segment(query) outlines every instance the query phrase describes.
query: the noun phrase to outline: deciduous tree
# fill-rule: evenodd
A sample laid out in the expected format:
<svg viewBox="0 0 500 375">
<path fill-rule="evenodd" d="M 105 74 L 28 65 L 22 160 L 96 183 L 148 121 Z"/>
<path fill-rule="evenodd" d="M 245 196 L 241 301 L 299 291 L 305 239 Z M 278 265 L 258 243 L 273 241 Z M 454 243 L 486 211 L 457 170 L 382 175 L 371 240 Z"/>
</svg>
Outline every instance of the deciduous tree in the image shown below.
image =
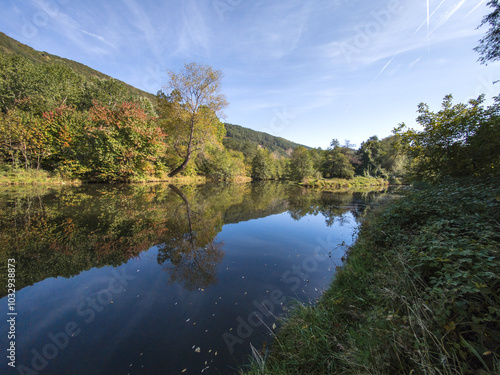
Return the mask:
<svg viewBox="0 0 500 375">
<path fill-rule="evenodd" d="M 159 101 L 158 110 L 161 117 L 163 126 L 170 136 L 170 142 L 179 159 L 179 164 L 170 172 L 169 176 L 173 177 L 184 170 L 194 154 L 203 148 L 204 144 L 211 144 L 220 143 L 225 133 L 224 125 L 219 121 L 218 116 L 222 116 L 222 109 L 227 106 L 227 101 L 221 90 L 221 84 L 222 72 L 205 65 L 194 63 L 189 63 L 178 73 L 172 71 L 168 72 L 170 80 L 165 88 L 170 94 L 159 93 L 158 97 Z"/>
</svg>

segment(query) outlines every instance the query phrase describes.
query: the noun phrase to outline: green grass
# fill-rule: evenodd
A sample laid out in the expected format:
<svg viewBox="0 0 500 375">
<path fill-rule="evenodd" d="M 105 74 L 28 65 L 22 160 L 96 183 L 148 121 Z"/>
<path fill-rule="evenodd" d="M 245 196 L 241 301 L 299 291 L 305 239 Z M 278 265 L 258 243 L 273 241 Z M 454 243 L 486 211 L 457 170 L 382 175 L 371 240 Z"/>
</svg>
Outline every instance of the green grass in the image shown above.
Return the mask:
<svg viewBox="0 0 500 375">
<path fill-rule="evenodd" d="M 4 185 L 50 185 L 69 184 L 74 185 L 81 184 L 81 181 L 75 179 L 71 180 L 62 178 L 59 174 L 49 172 L 44 170 L 28 169 L 13 169 L 8 166 L 3 165 L 0 169 L 0 186 Z"/>
<path fill-rule="evenodd" d="M 381 187 L 385 187 L 389 185 L 388 181 L 378 178 L 365 177 L 357 176 L 350 180 L 337 178 L 329 179 L 319 179 L 309 178 L 302 181 L 301 185 L 305 187 L 319 189 L 328 191 L 329 190 L 355 189 L 364 188 Z"/>
<path fill-rule="evenodd" d="M 449 181 L 444 185 L 428 187 L 412 192 L 374 213 L 364 222 L 357 242 L 350 250 L 345 267 L 337 270 L 336 277 L 316 306 L 298 306 L 283 323 L 270 352 L 263 356 L 260 365 L 255 354 L 252 366 L 246 370 L 248 374 L 498 374 L 500 370 L 500 261 L 498 252 L 500 236 L 500 191 L 498 180 L 485 182 L 461 181 Z"/>
</svg>

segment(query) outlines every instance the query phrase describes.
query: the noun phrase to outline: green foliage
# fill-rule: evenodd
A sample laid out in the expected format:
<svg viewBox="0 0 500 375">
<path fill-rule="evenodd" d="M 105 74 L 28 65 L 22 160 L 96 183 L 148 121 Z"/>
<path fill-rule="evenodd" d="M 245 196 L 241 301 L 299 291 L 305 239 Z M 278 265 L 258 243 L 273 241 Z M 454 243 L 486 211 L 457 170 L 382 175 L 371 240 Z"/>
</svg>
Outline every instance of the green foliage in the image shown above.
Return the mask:
<svg viewBox="0 0 500 375">
<path fill-rule="evenodd" d="M 397 135 L 380 140 L 375 136 L 370 137 L 367 141 L 363 142 L 358 152 L 360 163 L 357 167 L 357 170 L 360 175 L 378 177 L 387 179 L 390 177 L 401 177 L 405 174 L 406 157 L 400 145 L 400 137 Z"/>
<path fill-rule="evenodd" d="M 235 179 L 237 177 L 246 176 L 246 171 L 244 157 L 241 152 L 233 151 L 229 151 L 223 148 L 212 147 L 208 147 L 206 151 L 201 155 L 198 156 L 196 163 L 200 172 L 207 177 L 219 181 L 227 181 Z"/>
<path fill-rule="evenodd" d="M 293 150 L 289 164 L 289 175 L 290 179 L 297 181 L 301 181 L 305 178 L 311 176 L 313 173 L 313 162 L 308 151 L 304 147 L 300 146 Z"/>
<path fill-rule="evenodd" d="M 276 178 L 276 166 L 272 157 L 268 150 L 262 149 L 258 149 L 254 156 L 252 160 L 251 169 L 251 177 L 256 180 L 271 180 Z"/>
<path fill-rule="evenodd" d="M 477 175 L 487 175 L 497 173 L 500 165 L 500 155 L 498 151 L 500 147 L 500 99 L 496 98 L 493 106 L 483 108 L 484 96 L 480 96 L 478 99 L 470 100 L 468 104 L 452 104 L 452 95 L 444 97 L 441 110 L 436 113 L 430 111 L 426 104 L 421 103 L 418 108 L 419 116 L 416 121 L 424 128 L 420 132 L 407 128 L 403 123 L 395 131 L 400 134 L 409 152 L 411 159 L 411 178 L 418 180 L 436 181 L 447 176 L 458 177 Z"/>
<path fill-rule="evenodd" d="M 487 32 L 486 36 L 479 41 L 480 45 L 473 49 L 481 55 L 479 61 L 484 64 L 496 61 L 500 59 L 500 4 L 498 0 L 491 0 L 486 4 L 494 10 L 484 17 L 480 25 L 480 27 L 486 24 L 490 24 L 490 28 Z"/>
<path fill-rule="evenodd" d="M 22 60 L 28 62 L 42 70 L 46 67 L 55 66 L 64 67 L 66 71 L 73 72 L 84 79 L 84 87 L 87 81 L 95 80 L 104 82 L 115 81 L 122 87 L 128 102 L 133 97 L 144 97 L 154 102 L 155 97 L 154 95 L 131 86 L 120 81 L 114 80 L 111 77 L 77 62 L 44 52 L 37 51 L 28 46 L 17 41 L 0 32 L 0 62 L 3 57 L 11 58 L 16 56 Z M 90 95 L 89 108 L 92 102 L 92 97 Z M 18 77 L 23 80 L 28 77 Z M 62 86 L 67 83 L 61 81 Z M 0 74 L 5 70 L 2 67 Z M 39 84 L 43 84 L 43 79 Z"/>
<path fill-rule="evenodd" d="M 338 268 L 335 279 L 316 306 L 297 306 L 279 331 L 261 374 L 314 374 L 337 373 L 362 374 L 495 374 L 500 370 L 500 313 L 499 278 L 500 270 L 498 217 L 500 208 L 498 180 L 491 179 L 486 181 L 448 180 L 446 184 L 431 186 L 412 192 L 371 214 L 364 223 L 356 243 L 350 250 L 346 265 L 342 269 Z M 249 373 L 257 373 L 255 368 Z"/>
<path fill-rule="evenodd" d="M 335 138 L 331 143 L 331 148 L 325 152 L 325 156 L 322 167 L 322 172 L 325 177 L 334 178 L 352 179 L 355 174 L 354 168 L 346 154 L 349 149 L 347 148 L 341 147 Z"/>
</svg>

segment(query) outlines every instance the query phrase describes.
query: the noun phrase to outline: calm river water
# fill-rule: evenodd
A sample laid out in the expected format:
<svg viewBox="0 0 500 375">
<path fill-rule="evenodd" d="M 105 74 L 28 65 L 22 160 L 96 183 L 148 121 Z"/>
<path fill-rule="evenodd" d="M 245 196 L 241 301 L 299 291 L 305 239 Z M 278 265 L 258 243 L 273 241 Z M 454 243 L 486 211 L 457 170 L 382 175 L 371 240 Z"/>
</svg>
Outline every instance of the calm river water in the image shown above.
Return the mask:
<svg viewBox="0 0 500 375">
<path fill-rule="evenodd" d="M 242 184 L 177 187 L 166 185 L 91 185 L 40 190 L 3 188 L 0 192 L 1 313 L 0 338 L 1 345 L 0 374 L 112 375 L 119 374 L 231 374 L 248 361 L 252 345 L 258 349 L 271 342 L 273 330 L 295 301 L 312 304 L 328 285 L 347 248 L 355 238 L 359 220 L 370 206 L 386 196 L 385 192 L 355 193 L 326 193 L 307 191 L 292 185 L 277 183 Z M 15 297 L 8 299 L 6 286 L 8 259 L 15 259 Z M 8 357 L 13 342 L 16 368 Z"/>
</svg>

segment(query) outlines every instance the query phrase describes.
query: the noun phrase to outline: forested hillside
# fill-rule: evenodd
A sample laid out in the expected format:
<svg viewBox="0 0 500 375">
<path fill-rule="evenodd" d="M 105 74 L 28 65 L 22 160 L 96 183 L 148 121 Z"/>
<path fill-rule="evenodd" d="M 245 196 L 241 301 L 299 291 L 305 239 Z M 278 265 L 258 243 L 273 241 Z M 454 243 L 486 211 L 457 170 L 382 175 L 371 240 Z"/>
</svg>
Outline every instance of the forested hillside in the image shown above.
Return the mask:
<svg viewBox="0 0 500 375">
<path fill-rule="evenodd" d="M 296 148 L 303 145 L 292 142 L 280 137 L 273 136 L 267 133 L 257 131 L 237 125 L 225 123 L 226 133 L 226 137 L 223 141 L 223 144 L 229 149 L 230 149 L 242 152 L 246 156 L 253 154 L 258 145 L 267 149 L 271 152 L 275 152 L 281 156 L 290 156 L 292 151 Z M 310 148 L 305 146 L 303 147 Z"/>
<path fill-rule="evenodd" d="M 40 51 L 34 49 L 11 38 L 0 31 L 0 54 L 11 55 L 15 55 L 23 57 L 35 64 L 48 65 L 61 65 L 69 68 L 76 73 L 81 75 L 89 79 L 96 78 L 109 80 L 113 78 L 78 62 Z M 129 95 L 141 96 L 146 97 L 150 100 L 154 101 L 155 95 L 136 88 L 121 81 L 116 80 L 123 85 L 124 90 L 128 91 Z"/>
</svg>

